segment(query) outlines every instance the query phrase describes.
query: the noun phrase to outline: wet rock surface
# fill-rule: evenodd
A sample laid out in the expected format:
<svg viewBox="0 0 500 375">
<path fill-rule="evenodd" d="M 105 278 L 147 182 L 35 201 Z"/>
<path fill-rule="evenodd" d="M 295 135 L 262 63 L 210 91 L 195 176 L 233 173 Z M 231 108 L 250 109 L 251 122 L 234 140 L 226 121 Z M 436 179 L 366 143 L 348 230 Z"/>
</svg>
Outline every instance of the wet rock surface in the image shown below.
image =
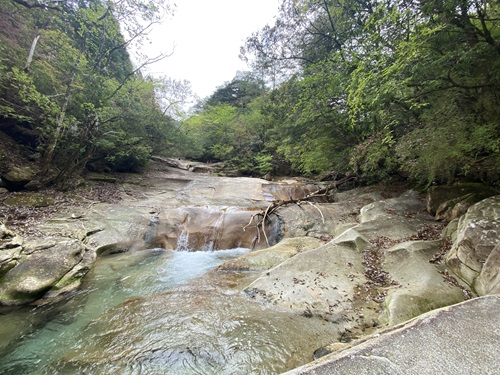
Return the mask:
<svg viewBox="0 0 500 375">
<path fill-rule="evenodd" d="M 149 170 L 142 174 L 103 176 L 90 175 L 90 181 L 88 186 L 66 194 L 49 191 L 45 193 L 19 192 L 6 194 L 1 200 L 3 219 L 13 227 L 21 242 L 23 237 L 54 238 L 57 245 L 52 250 L 27 257 L 27 250 L 22 247 L 10 245 L 0 253 L 0 273 L 5 276 L 0 283 L 2 293 L 0 304 L 23 304 L 40 297 L 50 297 L 79 286 L 78 280 L 90 269 L 95 256 L 158 247 L 169 249 L 212 250 L 242 247 L 260 249 L 277 243 L 281 238 L 278 219 L 266 224 L 265 231 L 258 229 L 252 217 L 257 214 L 278 196 L 292 192 L 297 196 L 301 188 L 290 181 L 273 184 L 269 191 L 262 188 L 270 183 L 265 180 L 240 177 L 232 178 L 189 172 L 182 161 L 174 161 L 178 168 L 172 167 L 173 162 L 161 158 L 152 162 Z M 46 275 L 38 287 L 14 284 L 36 272 Z M 83 241 L 85 245 L 77 260 L 71 261 L 65 256 L 66 252 L 72 253 L 74 245 Z M 302 194 L 307 195 L 315 185 L 309 184 Z"/>
<path fill-rule="evenodd" d="M 78 278 L 72 278 L 67 274 L 77 266 L 81 267 L 87 252 L 92 253 L 80 241 L 62 238 L 54 238 L 42 240 L 29 238 L 24 241 L 21 249 L 16 255 L 16 264 L 7 271 L 3 277 L 0 286 L 0 303 L 6 305 L 14 305 L 32 302 L 40 298 L 50 291 L 54 297 L 59 294 L 55 289 L 65 290 L 69 283 L 77 283 L 72 287 L 77 287 L 79 283 Z M 84 261 L 89 265 L 88 256 Z"/>
<path fill-rule="evenodd" d="M 133 373 L 146 370 L 147 374 L 183 373 L 224 374 L 277 374 L 307 362 L 310 354 L 300 349 L 313 342 L 326 344 L 337 331 L 326 322 L 318 320 L 312 321 L 296 315 L 269 311 L 259 304 L 249 303 L 238 293 L 221 292 L 206 281 L 202 284 L 178 289 L 149 297 L 132 299 L 107 311 L 103 317 L 87 328 L 86 334 L 92 338 L 83 342 L 84 351 L 76 348 L 53 366 L 59 371 L 74 373 L 98 372 L 107 374 L 115 373 L 116 369 L 124 368 Z M 159 332 L 170 332 L 166 336 Z M 184 301 L 180 307 L 178 301 Z M 175 319 L 168 318 L 175 315 Z"/>
</svg>

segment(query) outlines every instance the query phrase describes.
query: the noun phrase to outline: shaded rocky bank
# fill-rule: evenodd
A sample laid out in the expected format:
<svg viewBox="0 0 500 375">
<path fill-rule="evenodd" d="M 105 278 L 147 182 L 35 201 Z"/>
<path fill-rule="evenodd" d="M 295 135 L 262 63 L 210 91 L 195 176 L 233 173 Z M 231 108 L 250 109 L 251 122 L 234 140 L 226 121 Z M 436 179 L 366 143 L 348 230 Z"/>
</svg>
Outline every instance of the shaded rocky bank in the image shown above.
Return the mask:
<svg viewBox="0 0 500 375">
<path fill-rule="evenodd" d="M 331 352 L 328 361 L 341 361 L 356 351 L 354 344 L 373 342 L 374 347 L 386 339 L 370 341 L 369 337 L 394 337 L 395 333 L 422 326 L 421 322 L 405 323 L 427 312 L 454 305 L 473 298 L 459 307 L 458 318 L 469 319 L 479 307 L 488 313 L 476 315 L 475 325 L 489 327 L 483 319 L 499 320 L 496 298 L 475 298 L 500 293 L 500 196 L 490 189 L 481 189 L 476 185 L 465 185 L 458 188 L 435 187 L 424 195 L 398 188 L 375 186 L 336 193 L 321 202 L 283 205 L 266 221 L 265 234 L 253 224 L 252 218 L 274 201 L 291 199 L 297 200 L 322 186 L 294 181 L 271 182 L 258 179 L 217 177 L 211 174 L 196 174 L 185 169 L 172 167 L 157 159 L 145 175 L 124 175 L 119 185 L 101 181 L 101 200 L 95 195 L 73 196 L 68 204 L 46 203 L 46 214 L 30 222 L 24 237 L 6 226 L 1 227 L 0 274 L 0 300 L 2 304 L 42 303 L 59 298 L 76 289 L 97 255 L 159 247 L 166 249 L 212 249 L 247 247 L 255 250 L 238 259 L 227 262 L 211 273 L 210 278 L 216 279 L 224 273 L 252 274 L 251 280 L 241 279 L 237 288 L 245 292 L 249 304 L 257 302 L 270 312 L 296 315 L 328 323 L 332 344 L 320 347 L 312 345 L 309 352 L 319 358 Z M 487 344 L 478 343 L 488 354 L 492 343 L 500 343 L 499 332 L 489 332 Z M 5 208 L 13 210 L 7 198 L 26 197 L 30 194 L 7 193 L 2 200 Z M 444 313 L 438 311 L 427 319 L 441 322 Z M 446 364 L 429 360 L 432 365 L 446 372 Z M 317 373 L 313 365 L 295 373 Z M 489 368 L 487 360 L 480 368 Z"/>
</svg>

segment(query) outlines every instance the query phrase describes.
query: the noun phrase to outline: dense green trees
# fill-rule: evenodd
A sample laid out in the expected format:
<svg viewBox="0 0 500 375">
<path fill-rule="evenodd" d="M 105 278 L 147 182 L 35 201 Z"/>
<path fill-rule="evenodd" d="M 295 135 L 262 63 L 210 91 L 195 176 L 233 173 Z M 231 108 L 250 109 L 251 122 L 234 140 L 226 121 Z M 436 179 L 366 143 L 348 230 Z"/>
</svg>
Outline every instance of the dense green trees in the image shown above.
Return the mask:
<svg viewBox="0 0 500 375">
<path fill-rule="evenodd" d="M 33 159 L 39 158 L 44 175 L 62 181 L 83 169 L 140 170 L 152 152 L 194 158 L 205 161 L 225 161 L 228 167 L 245 174 L 262 175 L 267 173 L 354 174 L 368 182 L 396 175 L 424 184 L 470 178 L 496 184 L 500 175 L 500 5 L 492 0 L 427 0 L 423 1 L 333 0 L 283 0 L 276 22 L 248 38 L 241 52 L 254 71 L 239 74 L 197 105 L 191 116 L 186 115 L 184 103 L 194 100 L 188 83 L 163 77 L 152 79 L 140 75 L 140 69 L 148 60 L 132 64 L 127 49 L 146 35 L 148 30 L 169 7 L 163 0 L 134 1 L 87 0 L 53 1 L 11 0 L 0 3 L 0 128 L 33 148 Z"/>
<path fill-rule="evenodd" d="M 402 175 L 424 184 L 434 182 L 450 182 L 457 178 L 469 178 L 494 183 L 499 179 L 500 151 L 500 23 L 498 3 L 490 0 L 406 1 L 283 0 L 280 13 L 274 26 L 265 28 L 248 39 L 242 51 L 255 70 L 271 87 L 280 80 L 278 87 L 258 99 L 261 125 L 266 135 L 257 152 L 265 150 L 281 163 L 285 160 L 297 171 L 308 173 L 331 171 L 359 175 L 368 182 L 392 175 Z"/>
<path fill-rule="evenodd" d="M 64 182 L 84 168 L 135 171 L 144 166 L 152 152 L 165 150 L 169 133 L 178 127 L 176 121 L 165 115 L 156 99 L 154 82 L 141 76 L 139 69 L 150 62 L 151 58 L 138 61 L 134 67 L 127 51 L 128 47 L 144 38 L 149 27 L 160 20 L 161 13 L 170 10 L 162 0 L 137 2 L 135 1 L 76 0 L 72 1 L 3 1 L 0 5 L 1 20 L 0 39 L 1 58 L 0 63 L 2 95 L 0 99 L 0 130 L 7 132 L 21 142 L 31 144 L 34 158 L 38 157 L 41 170 L 40 176 L 43 182 Z"/>
<path fill-rule="evenodd" d="M 183 123 L 183 130 L 187 137 L 192 140 L 187 155 L 205 161 L 226 161 L 228 168 L 234 168 L 245 174 L 260 173 L 266 173 L 270 171 L 268 160 L 264 151 L 266 133 L 264 116 L 261 112 L 264 89 L 263 83 L 251 74 L 238 74 L 233 80 L 218 88 L 204 103 L 200 104 L 198 112 Z"/>
</svg>

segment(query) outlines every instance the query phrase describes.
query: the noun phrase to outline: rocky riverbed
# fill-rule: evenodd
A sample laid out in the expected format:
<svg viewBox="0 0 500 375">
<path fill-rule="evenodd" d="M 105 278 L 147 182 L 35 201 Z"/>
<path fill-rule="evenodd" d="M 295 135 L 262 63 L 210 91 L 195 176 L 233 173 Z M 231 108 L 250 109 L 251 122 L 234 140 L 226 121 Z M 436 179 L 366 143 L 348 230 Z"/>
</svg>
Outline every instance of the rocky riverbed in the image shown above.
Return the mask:
<svg viewBox="0 0 500 375">
<path fill-rule="evenodd" d="M 324 185 L 294 181 L 271 182 L 259 179 L 218 177 L 205 168 L 202 174 L 189 171 L 189 166 L 180 162 L 173 165 L 157 158 L 145 174 L 119 176 L 116 182 L 93 176 L 93 182 L 85 188 L 67 194 L 2 193 L 3 224 L 0 230 L 0 304 L 10 305 L 51 303 L 74 293 L 98 256 L 149 249 L 214 251 L 218 249 L 249 248 L 253 251 L 223 264 L 208 274 L 201 282 L 212 290 L 228 288 L 225 280 L 231 280 L 231 293 L 238 291 L 238 303 L 259 306 L 269 313 L 300 317 L 328 327 L 328 341 L 322 338 L 300 346 L 305 358 L 322 358 L 292 373 L 378 373 L 372 367 L 380 364 L 380 373 L 455 373 L 452 368 L 459 368 L 466 373 L 486 373 L 494 367 L 495 349 L 500 343 L 500 332 L 490 324 L 500 319 L 499 299 L 486 296 L 500 294 L 500 197 L 494 190 L 471 184 L 452 188 L 436 187 L 423 194 L 398 186 L 375 186 L 335 192 L 314 201 L 299 200 Z M 408 371 L 405 349 L 394 359 L 383 353 L 382 347 L 401 344 L 402 337 L 417 330 L 422 335 L 438 326 L 445 343 L 448 333 L 455 349 L 446 351 L 446 361 L 439 356 L 427 356 L 430 347 L 414 345 L 410 355 L 428 357 Z M 295 202 L 280 206 L 259 228 L 257 221 L 271 204 L 288 200 Z M 470 344 L 483 353 L 480 366 L 464 354 Z M 455 330 L 456 319 L 465 322 Z M 213 300 L 215 294 L 207 294 L 206 299 Z"/>
</svg>

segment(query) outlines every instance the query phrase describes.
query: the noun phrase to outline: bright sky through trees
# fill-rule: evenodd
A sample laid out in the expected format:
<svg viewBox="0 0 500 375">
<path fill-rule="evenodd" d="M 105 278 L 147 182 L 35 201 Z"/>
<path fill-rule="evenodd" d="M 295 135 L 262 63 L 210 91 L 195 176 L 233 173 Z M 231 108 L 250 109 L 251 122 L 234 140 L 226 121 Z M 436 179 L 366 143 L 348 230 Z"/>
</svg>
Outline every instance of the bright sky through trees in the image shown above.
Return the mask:
<svg viewBox="0 0 500 375">
<path fill-rule="evenodd" d="M 244 44 L 245 38 L 272 21 L 278 10 L 278 0 L 179 0 L 177 4 L 175 15 L 166 20 L 164 24 L 156 27 L 152 36 L 151 44 L 143 50 L 152 56 L 162 51 L 174 51 L 173 55 L 149 67 L 148 71 L 154 75 L 164 75 L 177 79 L 188 79 L 192 84 L 193 91 L 201 97 L 206 97 L 226 81 L 230 81 L 238 70 L 247 70 L 246 64 L 238 59 L 240 47 Z"/>
</svg>

